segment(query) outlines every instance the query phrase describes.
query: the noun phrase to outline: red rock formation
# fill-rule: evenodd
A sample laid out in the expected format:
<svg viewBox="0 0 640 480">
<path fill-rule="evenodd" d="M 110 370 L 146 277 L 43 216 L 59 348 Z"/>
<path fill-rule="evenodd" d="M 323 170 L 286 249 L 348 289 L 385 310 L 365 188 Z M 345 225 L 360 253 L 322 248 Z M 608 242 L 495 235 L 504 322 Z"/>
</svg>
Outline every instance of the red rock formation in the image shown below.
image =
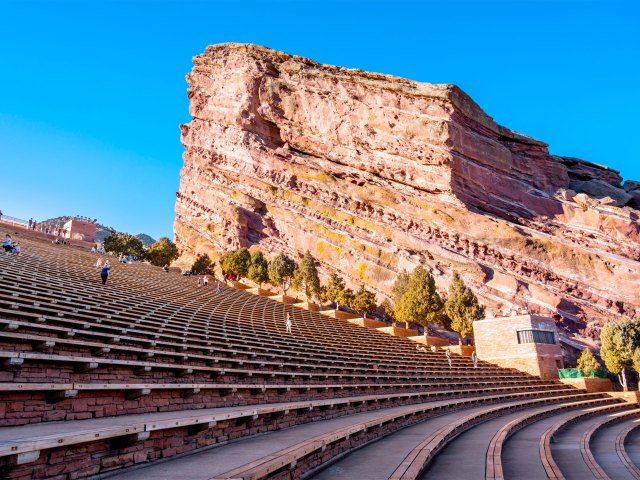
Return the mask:
<svg viewBox="0 0 640 480">
<path fill-rule="evenodd" d="M 253 45 L 225 44 L 208 47 L 205 53 L 194 58 L 194 68 L 188 75 L 191 122 L 182 126 L 182 141 L 186 149 L 176 205 L 175 236 L 185 264 L 202 251 L 217 252 L 253 244 L 270 253 L 285 252 L 298 256 L 307 248 L 321 261 L 324 272 L 337 270 L 354 284 L 363 282 L 382 295 L 388 292 L 398 271 L 423 264 L 431 268 L 443 290 L 455 268 L 495 314 L 526 307 L 530 312 L 555 313 L 567 329 L 591 335 L 592 327 L 608 317 L 640 314 L 640 226 L 636 210 L 569 189 L 596 180 L 624 193 L 618 172 L 580 160 L 549 155 L 546 144 L 499 126 L 456 86 L 419 83 L 401 78 L 326 65 Z"/>
</svg>

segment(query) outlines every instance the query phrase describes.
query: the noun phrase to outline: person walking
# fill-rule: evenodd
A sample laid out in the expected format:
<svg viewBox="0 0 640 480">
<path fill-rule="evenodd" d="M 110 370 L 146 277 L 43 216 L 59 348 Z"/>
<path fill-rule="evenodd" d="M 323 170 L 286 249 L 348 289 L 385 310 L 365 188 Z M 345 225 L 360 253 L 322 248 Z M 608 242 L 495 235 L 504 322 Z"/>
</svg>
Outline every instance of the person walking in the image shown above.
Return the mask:
<svg viewBox="0 0 640 480">
<path fill-rule="evenodd" d="M 451 352 L 447 349 L 445 354 L 450 368 L 452 367 Z"/>
<path fill-rule="evenodd" d="M 289 312 L 287 312 L 286 315 L 286 332 L 288 333 L 292 333 L 292 321 Z"/>
<path fill-rule="evenodd" d="M 203 286 L 208 286 L 209 280 L 209 278 L 207 274 L 205 274 L 203 278 Z"/>
<path fill-rule="evenodd" d="M 474 366 L 474 368 L 478 368 L 478 358 L 476 353 L 475 350 L 474 350 L 472 354 L 472 358 Z"/>
<path fill-rule="evenodd" d="M 216 288 L 215 293 L 217 294 L 221 294 L 222 292 L 221 285 L 219 281 L 217 281 L 216 284 Z"/>
<path fill-rule="evenodd" d="M 106 284 L 108 278 L 110 267 L 109 262 L 107 261 L 102 269 L 100 274 L 103 286 L 105 284 Z"/>
</svg>

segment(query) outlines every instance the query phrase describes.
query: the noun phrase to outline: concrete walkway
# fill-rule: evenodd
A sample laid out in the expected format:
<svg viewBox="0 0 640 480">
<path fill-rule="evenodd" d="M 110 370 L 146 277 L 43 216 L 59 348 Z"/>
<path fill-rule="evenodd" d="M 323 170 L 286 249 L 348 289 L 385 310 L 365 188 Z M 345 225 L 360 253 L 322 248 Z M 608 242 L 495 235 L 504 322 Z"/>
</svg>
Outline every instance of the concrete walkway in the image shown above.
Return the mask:
<svg viewBox="0 0 640 480">
<path fill-rule="evenodd" d="M 501 427 L 523 414 L 523 410 L 498 417 L 478 425 L 463 433 L 441 451 L 420 478 L 425 479 L 460 480 L 484 480 L 486 468 L 486 452 L 493 437 Z M 545 407 L 538 409 L 531 409 L 526 411 L 532 413 Z"/>
<path fill-rule="evenodd" d="M 625 446 L 625 450 L 628 455 L 632 461 L 636 466 L 640 468 L 640 429 L 630 433 L 627 439 L 627 442 Z"/>
<path fill-rule="evenodd" d="M 484 410 L 488 406 L 483 406 L 442 415 L 403 429 L 349 454 L 345 457 L 312 477 L 315 480 L 351 480 L 356 479 L 379 480 L 387 480 L 405 458 L 407 454 L 427 437 L 461 416 Z"/>
<path fill-rule="evenodd" d="M 569 426 L 564 430 L 555 435 L 551 447 L 551 451 L 553 458 L 567 480 L 591 480 L 595 479 L 593 474 L 583 459 L 580 449 L 580 445 L 583 434 L 594 425 L 601 421 L 610 414 L 604 414 L 586 418 Z M 615 456 L 615 442 L 609 445 Z"/>
<path fill-rule="evenodd" d="M 412 405 L 384 409 L 305 424 L 258 436 L 251 437 L 203 451 L 198 452 L 162 463 L 158 463 L 147 467 L 122 473 L 110 478 L 125 480 L 204 480 L 242 466 L 283 449 L 294 445 L 315 436 L 325 434 L 341 428 L 397 412 L 401 412 L 416 406 Z M 458 412 L 459 416 L 473 410 L 465 409 Z"/>
<path fill-rule="evenodd" d="M 548 480 L 546 473 L 540 460 L 539 451 L 539 442 L 544 432 L 556 422 L 567 417 L 575 414 L 575 410 L 573 410 L 541 420 L 530 425 L 519 431 L 506 441 L 502 453 L 502 457 L 504 477 L 508 479 Z"/>
<path fill-rule="evenodd" d="M 627 421 L 614 424 L 603 428 L 592 437 L 591 448 L 593 455 L 597 462 L 612 479 L 622 479 L 631 478 L 629 472 L 620 459 L 616 451 L 616 439 L 619 433 L 630 425 L 632 422 Z"/>
</svg>

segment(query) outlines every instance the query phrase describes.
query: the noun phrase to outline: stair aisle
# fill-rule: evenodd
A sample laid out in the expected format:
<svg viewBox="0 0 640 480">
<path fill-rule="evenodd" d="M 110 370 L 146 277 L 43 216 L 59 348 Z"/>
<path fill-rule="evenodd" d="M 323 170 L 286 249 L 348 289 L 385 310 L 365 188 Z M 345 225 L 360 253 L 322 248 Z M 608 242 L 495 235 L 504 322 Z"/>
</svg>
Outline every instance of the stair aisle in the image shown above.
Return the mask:
<svg viewBox="0 0 640 480">
<path fill-rule="evenodd" d="M 551 445 L 551 452 L 554 460 L 562 473 L 567 480 L 594 480 L 598 478 L 587 464 L 583 454 L 581 454 L 581 440 L 584 434 L 594 425 L 606 419 L 611 414 L 606 414 L 588 418 L 576 423 L 572 423 L 554 436 Z M 610 447 L 615 454 L 615 442 Z"/>
<path fill-rule="evenodd" d="M 591 443 L 591 450 L 594 457 L 598 464 L 610 478 L 617 479 L 634 478 L 632 473 L 624 464 L 617 451 L 616 445 L 616 441 L 621 432 L 633 424 L 640 425 L 640 419 L 636 420 L 621 422 L 606 426 L 593 437 Z"/>
<path fill-rule="evenodd" d="M 506 441 L 502 451 L 502 462 L 505 479 L 547 480 L 548 478 L 540 458 L 539 451 L 540 440 L 545 431 L 554 424 L 559 421 L 574 415 L 574 412 L 569 411 L 535 422 L 516 433 Z"/>
<path fill-rule="evenodd" d="M 386 437 L 349 454 L 312 477 L 315 480 L 350 480 L 356 478 L 366 478 L 370 480 L 388 480 L 407 455 L 413 449 L 428 436 L 464 415 L 477 413 L 487 407 L 478 407 L 437 417 L 410 427 L 405 428 Z"/>
<path fill-rule="evenodd" d="M 485 480 L 485 469 L 487 450 L 493 437 L 501 427 L 520 416 L 523 412 L 516 412 L 498 417 L 476 426 L 465 432 L 444 448 L 435 458 L 420 477 L 420 479 L 465 480 Z"/>
<path fill-rule="evenodd" d="M 182 458 L 111 477 L 115 480 L 143 480 L 151 478 L 158 480 L 167 480 L 183 478 L 191 480 L 203 480 L 213 478 L 226 478 L 223 474 L 293 446 L 315 436 L 326 434 L 335 430 L 371 420 L 384 414 L 391 414 L 402 409 L 402 407 L 346 416 L 335 419 L 319 421 L 255 437 L 245 439 L 216 448 L 186 456 Z M 325 477 L 321 475 L 313 478 L 366 478 L 372 480 L 379 477 L 387 480 L 388 476 L 373 476 L 368 463 L 352 477 L 331 476 Z M 435 419 L 440 423 L 451 417 L 459 416 L 462 411 L 439 417 Z M 416 427 L 410 427 L 402 431 L 410 430 Z"/>
</svg>

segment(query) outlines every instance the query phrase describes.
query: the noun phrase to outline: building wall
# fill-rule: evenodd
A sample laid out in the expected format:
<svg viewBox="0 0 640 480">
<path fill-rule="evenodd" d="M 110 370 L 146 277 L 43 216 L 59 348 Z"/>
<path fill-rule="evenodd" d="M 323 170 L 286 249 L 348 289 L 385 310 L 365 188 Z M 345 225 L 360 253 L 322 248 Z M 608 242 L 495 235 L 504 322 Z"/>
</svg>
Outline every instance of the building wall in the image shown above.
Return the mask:
<svg viewBox="0 0 640 480">
<path fill-rule="evenodd" d="M 518 316 L 490 319 L 474 322 L 474 331 L 476 350 L 479 359 L 505 367 L 520 370 L 547 379 L 558 379 L 557 369 L 563 367 L 562 354 L 557 333 L 553 319 L 535 315 L 522 315 Z M 555 344 L 527 343 L 519 344 L 517 333 L 519 329 L 532 329 L 553 331 L 555 335 Z"/>
<path fill-rule="evenodd" d="M 63 227 L 66 231 L 65 237 L 70 239 L 81 240 L 87 242 L 95 242 L 96 234 L 96 224 L 92 222 L 78 219 L 70 219 Z"/>
</svg>

